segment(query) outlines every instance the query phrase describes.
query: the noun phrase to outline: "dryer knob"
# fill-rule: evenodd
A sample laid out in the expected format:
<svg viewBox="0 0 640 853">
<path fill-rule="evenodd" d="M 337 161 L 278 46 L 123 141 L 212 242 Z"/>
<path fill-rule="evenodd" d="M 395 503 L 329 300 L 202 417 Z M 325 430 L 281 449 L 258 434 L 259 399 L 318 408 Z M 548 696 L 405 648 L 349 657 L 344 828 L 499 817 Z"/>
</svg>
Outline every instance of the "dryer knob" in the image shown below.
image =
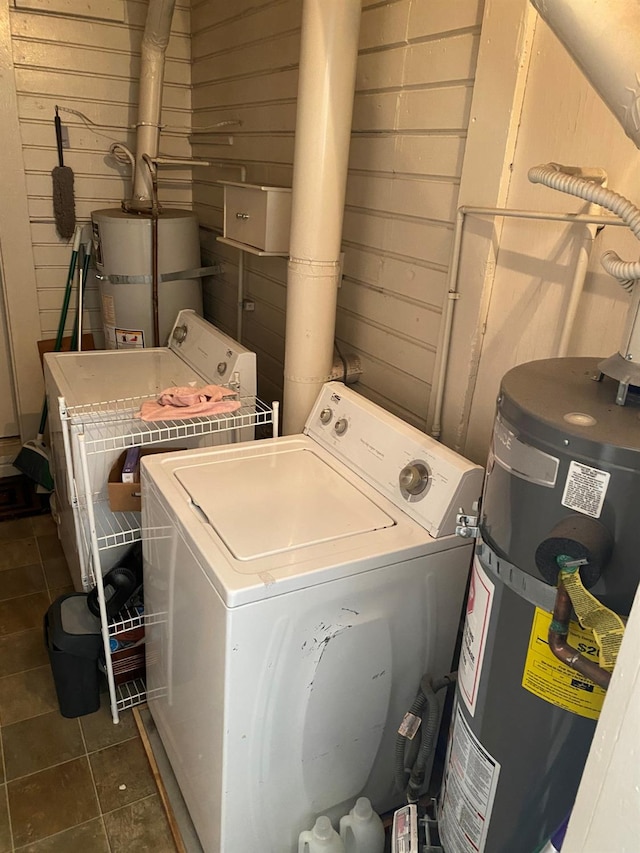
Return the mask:
<svg viewBox="0 0 640 853">
<path fill-rule="evenodd" d="M 334 429 L 337 435 L 343 435 L 347 431 L 348 425 L 348 421 L 344 418 L 340 418 L 335 424 Z"/>
<path fill-rule="evenodd" d="M 186 339 L 188 330 L 186 325 L 176 326 L 173 331 L 173 337 L 176 343 L 180 344 Z"/>
<path fill-rule="evenodd" d="M 327 407 L 323 409 L 320 413 L 320 419 L 323 424 L 328 424 L 331 420 L 333 416 L 332 409 Z"/>
</svg>

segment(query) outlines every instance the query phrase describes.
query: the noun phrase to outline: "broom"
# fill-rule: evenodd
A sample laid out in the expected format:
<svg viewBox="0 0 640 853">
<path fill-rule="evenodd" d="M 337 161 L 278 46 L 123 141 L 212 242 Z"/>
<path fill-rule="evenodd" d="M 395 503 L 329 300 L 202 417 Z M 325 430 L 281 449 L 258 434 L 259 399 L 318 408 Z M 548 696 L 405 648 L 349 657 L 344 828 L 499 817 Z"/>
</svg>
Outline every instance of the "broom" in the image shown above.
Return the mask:
<svg viewBox="0 0 640 853">
<path fill-rule="evenodd" d="M 64 239 L 69 239 L 74 233 L 76 221 L 75 212 L 74 187 L 74 175 L 71 168 L 64 165 L 63 154 L 61 121 L 59 115 L 59 109 L 56 104 L 54 119 L 59 165 L 52 170 L 53 192 L 53 209 L 57 233 Z"/>
<path fill-rule="evenodd" d="M 54 489 L 53 479 L 50 471 L 49 460 L 44 434 L 48 413 L 47 399 L 45 394 L 37 437 L 24 443 L 13 463 L 14 466 L 45 491 L 50 492 Z M 56 339 L 53 352 L 60 351 L 62 344 L 79 250 L 82 230 L 81 226 L 76 226 L 73 245 Z"/>
</svg>

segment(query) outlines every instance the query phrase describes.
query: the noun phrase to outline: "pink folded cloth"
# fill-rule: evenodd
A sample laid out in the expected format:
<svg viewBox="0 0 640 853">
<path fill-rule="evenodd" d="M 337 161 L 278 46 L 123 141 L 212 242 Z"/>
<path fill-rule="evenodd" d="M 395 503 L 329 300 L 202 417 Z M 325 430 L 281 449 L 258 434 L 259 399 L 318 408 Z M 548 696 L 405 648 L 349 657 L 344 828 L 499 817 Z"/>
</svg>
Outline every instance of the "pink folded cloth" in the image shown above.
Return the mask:
<svg viewBox="0 0 640 853">
<path fill-rule="evenodd" d="M 233 412 L 242 406 L 239 400 L 228 399 L 235 396 L 235 392 L 227 388 L 214 385 L 208 385 L 200 388 L 190 387 L 172 387 L 165 390 L 161 393 L 157 401 L 150 401 L 143 403 L 136 417 L 146 421 L 171 420 L 187 419 L 193 417 L 207 416 Z"/>
<path fill-rule="evenodd" d="M 168 388 L 161 393 L 157 401 L 160 405 L 177 406 L 192 406 L 200 402 L 217 402 L 226 397 L 235 397 L 237 393 L 230 389 L 215 385 L 207 385 L 200 388 L 188 386 L 181 386 Z"/>
</svg>

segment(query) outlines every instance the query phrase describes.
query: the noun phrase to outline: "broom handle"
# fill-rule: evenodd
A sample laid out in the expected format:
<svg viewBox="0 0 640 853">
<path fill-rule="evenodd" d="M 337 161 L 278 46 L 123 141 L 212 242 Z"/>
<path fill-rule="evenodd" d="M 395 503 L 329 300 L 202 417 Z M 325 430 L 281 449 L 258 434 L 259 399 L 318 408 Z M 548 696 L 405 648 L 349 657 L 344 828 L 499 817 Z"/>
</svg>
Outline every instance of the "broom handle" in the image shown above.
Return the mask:
<svg viewBox="0 0 640 853">
<path fill-rule="evenodd" d="M 82 230 L 80 226 L 76 226 L 72 251 L 67 278 L 63 303 L 54 348 L 54 352 L 58 352 L 61 348 L 71 295 L 78 255 Z"/>
<path fill-rule="evenodd" d="M 64 167 L 62 138 L 62 128 L 57 105 L 55 107 L 55 116 L 54 121 L 58 154 L 59 164 L 60 167 Z"/>
<path fill-rule="evenodd" d="M 59 352 L 61 348 L 68 311 L 74 277 L 79 249 L 82 230 L 80 226 L 76 226 L 72 251 L 67 278 L 63 302 L 56 339 L 53 352 Z M 42 436 L 45 428 L 48 414 L 48 405 L 46 395 L 45 395 L 38 432 L 38 436 Z"/>
<path fill-rule="evenodd" d="M 70 351 L 77 351 L 79 342 L 81 350 L 82 320 L 84 288 L 88 274 L 91 257 L 91 244 L 89 243 L 86 250 L 80 271 L 78 289 L 78 304 L 76 320 L 74 326 L 70 348 Z"/>
</svg>

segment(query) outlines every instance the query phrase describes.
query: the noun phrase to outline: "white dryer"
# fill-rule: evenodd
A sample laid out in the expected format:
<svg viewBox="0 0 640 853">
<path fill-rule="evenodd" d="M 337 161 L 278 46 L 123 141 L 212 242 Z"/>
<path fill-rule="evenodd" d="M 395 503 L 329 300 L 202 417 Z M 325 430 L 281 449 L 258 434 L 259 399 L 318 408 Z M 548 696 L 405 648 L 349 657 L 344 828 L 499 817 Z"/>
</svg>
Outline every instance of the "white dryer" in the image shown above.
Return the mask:
<svg viewBox="0 0 640 853">
<path fill-rule="evenodd" d="M 457 507 L 471 508 L 481 491 L 483 470 L 335 381 L 324 385 L 302 435 L 146 459 L 142 471 L 148 697 L 150 708 L 206 853 L 294 853 L 299 833 L 321 813 L 338 819 L 361 794 L 369 797 L 379 812 L 397 805 L 393 769 L 395 731 L 416 693 L 423 672 L 442 677 L 450 668 L 473 545 L 453 534 Z"/>
<path fill-rule="evenodd" d="M 92 488 L 97 516 L 108 515 L 104 525 L 119 529 L 118 513 L 112 513 L 103 499 L 110 467 L 121 452 L 119 437 L 138 430 L 143 440 L 144 422 L 134 420 L 134 413 L 142 401 L 156 396 L 167 387 L 209 383 L 231 385 L 247 398 L 256 398 L 256 355 L 190 310 L 183 310 L 178 315 L 166 347 L 55 353 L 45 354 L 44 366 L 55 491 L 55 514 L 59 535 L 75 588 L 79 591 L 90 589 L 90 580 L 83 552 L 81 521 L 74 505 L 84 497 L 78 443 L 78 434 L 100 429 L 111 437 L 114 449 L 90 458 Z M 162 444 L 191 447 L 254 439 L 254 426 L 243 426 L 231 433 L 209 434 L 193 439 L 163 440 Z M 105 571 L 117 562 L 126 546 L 113 548 L 102 553 L 102 570 Z M 68 439 L 66 443 L 60 405 L 67 414 Z"/>
</svg>

